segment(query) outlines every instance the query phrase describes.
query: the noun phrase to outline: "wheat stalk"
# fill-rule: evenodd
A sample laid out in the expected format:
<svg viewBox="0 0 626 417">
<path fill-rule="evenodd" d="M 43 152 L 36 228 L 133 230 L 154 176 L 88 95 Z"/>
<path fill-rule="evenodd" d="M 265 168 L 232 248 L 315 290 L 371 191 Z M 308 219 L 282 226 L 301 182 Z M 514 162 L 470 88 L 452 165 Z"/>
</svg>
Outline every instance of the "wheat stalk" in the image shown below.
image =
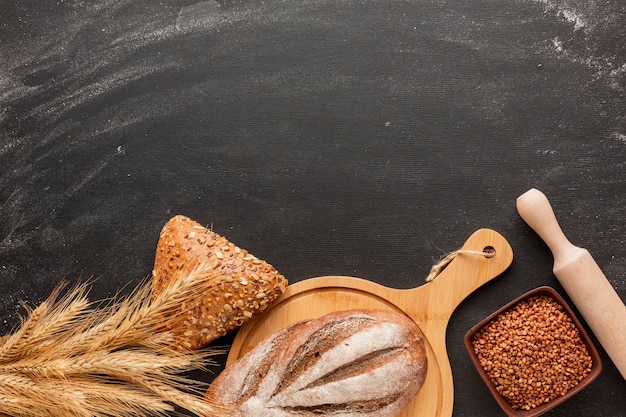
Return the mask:
<svg viewBox="0 0 626 417">
<path fill-rule="evenodd" d="M 220 275 L 210 268 L 199 267 L 189 273 L 181 275 L 155 297 L 151 298 L 149 281 L 144 282 L 127 297 L 97 304 L 87 301 L 88 283 L 75 285 L 61 297 L 65 284 L 59 285 L 46 300 L 34 309 L 27 308 L 27 314 L 16 331 L 0 339 L 0 416 L 59 417 L 85 417 L 168 416 L 176 413 L 176 406 L 203 417 L 226 417 L 232 415 L 232 410 L 218 404 L 210 404 L 201 397 L 207 386 L 183 375 L 187 371 L 205 368 L 212 364 L 211 357 L 220 352 L 216 350 L 181 351 L 173 347 L 173 330 L 185 312 L 179 307 L 211 288 Z"/>
</svg>

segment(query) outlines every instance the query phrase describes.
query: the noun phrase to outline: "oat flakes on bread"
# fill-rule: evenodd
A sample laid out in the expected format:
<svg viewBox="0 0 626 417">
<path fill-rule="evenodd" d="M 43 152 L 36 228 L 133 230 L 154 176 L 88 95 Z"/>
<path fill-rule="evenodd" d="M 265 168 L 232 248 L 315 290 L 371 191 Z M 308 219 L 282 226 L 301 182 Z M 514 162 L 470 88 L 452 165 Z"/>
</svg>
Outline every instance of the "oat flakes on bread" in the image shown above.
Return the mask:
<svg viewBox="0 0 626 417">
<path fill-rule="evenodd" d="M 424 383 L 427 369 L 427 360 L 423 334 L 414 322 L 400 313 L 385 311 L 350 310 L 332 313 L 316 319 L 296 323 L 270 336 L 222 372 L 211 384 L 205 398 L 212 402 L 235 407 L 235 417 L 394 417 L 409 405 Z"/>
<path fill-rule="evenodd" d="M 216 280 L 213 291 L 200 294 L 197 300 L 187 300 L 180 307 L 186 311 L 179 327 L 175 329 L 177 346 L 181 349 L 198 349 L 240 326 L 246 321 L 262 312 L 285 291 L 288 282 L 274 267 L 235 245 L 222 236 L 204 227 L 186 216 L 178 215 L 168 221 L 161 231 L 156 251 L 154 267 L 152 273 L 152 293 L 154 297 L 166 286 L 180 274 L 187 273 L 200 266 L 205 265 L 220 272 L 220 279 Z"/>
</svg>

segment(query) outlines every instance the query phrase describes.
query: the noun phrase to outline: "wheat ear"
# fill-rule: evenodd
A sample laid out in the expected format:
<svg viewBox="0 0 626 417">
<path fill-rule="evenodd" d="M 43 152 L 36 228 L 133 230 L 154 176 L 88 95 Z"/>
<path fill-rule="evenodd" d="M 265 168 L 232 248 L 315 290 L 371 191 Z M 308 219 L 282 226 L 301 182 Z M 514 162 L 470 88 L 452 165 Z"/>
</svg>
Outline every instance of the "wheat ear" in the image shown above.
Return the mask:
<svg viewBox="0 0 626 417">
<path fill-rule="evenodd" d="M 92 417 L 169 416 L 177 413 L 177 407 L 203 417 L 226 417 L 232 415 L 232 410 L 218 404 L 210 404 L 201 397 L 207 386 L 183 375 L 187 371 L 206 368 L 212 364 L 211 357 L 220 352 L 216 350 L 182 351 L 172 347 L 173 335 L 171 331 L 184 313 L 180 307 L 184 302 L 198 298 L 199 294 L 211 289 L 220 275 L 210 268 L 200 267 L 177 278 L 157 296 L 151 299 L 149 281 L 142 282 L 129 296 L 98 303 L 89 302 L 87 298 L 88 284 L 82 283 L 71 288 L 62 296 L 64 283 L 53 291 L 49 298 L 34 309 L 27 308 L 28 314 L 14 333 L 0 338 L 0 416 L 59 417 Z"/>
</svg>

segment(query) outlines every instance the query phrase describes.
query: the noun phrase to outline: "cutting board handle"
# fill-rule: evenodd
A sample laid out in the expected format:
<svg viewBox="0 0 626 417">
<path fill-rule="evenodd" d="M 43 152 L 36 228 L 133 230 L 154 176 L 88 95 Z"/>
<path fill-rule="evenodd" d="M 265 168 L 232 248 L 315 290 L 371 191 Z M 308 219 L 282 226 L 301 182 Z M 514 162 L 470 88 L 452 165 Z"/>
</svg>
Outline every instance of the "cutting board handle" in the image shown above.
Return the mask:
<svg viewBox="0 0 626 417">
<path fill-rule="evenodd" d="M 469 295 L 478 288 L 498 276 L 509 267 L 513 259 L 513 252 L 511 246 L 502 235 L 491 229 L 479 229 L 470 236 L 456 256 L 437 277 L 427 284 L 414 290 L 420 292 L 425 290 L 429 291 L 429 307 L 426 311 L 430 315 L 447 319 L 458 305 Z M 492 253 L 492 256 L 482 255 L 483 252 Z"/>
</svg>

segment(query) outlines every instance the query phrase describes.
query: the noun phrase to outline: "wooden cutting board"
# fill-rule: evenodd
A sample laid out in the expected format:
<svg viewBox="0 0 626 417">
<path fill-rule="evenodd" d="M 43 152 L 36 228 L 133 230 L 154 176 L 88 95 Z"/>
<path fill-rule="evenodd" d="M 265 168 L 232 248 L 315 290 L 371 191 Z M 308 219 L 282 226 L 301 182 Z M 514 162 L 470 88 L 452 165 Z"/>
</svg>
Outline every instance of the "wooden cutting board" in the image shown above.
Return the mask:
<svg viewBox="0 0 626 417">
<path fill-rule="evenodd" d="M 473 254 L 458 254 L 434 280 L 416 288 L 403 290 L 393 289 L 356 277 L 331 276 L 312 278 L 290 285 L 282 297 L 277 300 L 272 308 L 257 318 L 243 325 L 236 336 L 227 359 L 227 366 L 244 355 L 266 337 L 297 321 L 319 317 L 330 312 L 357 308 L 391 310 L 406 314 L 420 327 L 427 340 L 428 372 L 424 385 L 412 403 L 398 417 L 448 417 L 452 415 L 454 395 L 452 374 L 446 348 L 446 328 L 453 311 L 469 294 L 507 269 L 513 260 L 512 248 L 498 232 L 488 229 L 481 229 L 472 234 L 460 251 L 496 251 L 492 257 Z"/>
</svg>

